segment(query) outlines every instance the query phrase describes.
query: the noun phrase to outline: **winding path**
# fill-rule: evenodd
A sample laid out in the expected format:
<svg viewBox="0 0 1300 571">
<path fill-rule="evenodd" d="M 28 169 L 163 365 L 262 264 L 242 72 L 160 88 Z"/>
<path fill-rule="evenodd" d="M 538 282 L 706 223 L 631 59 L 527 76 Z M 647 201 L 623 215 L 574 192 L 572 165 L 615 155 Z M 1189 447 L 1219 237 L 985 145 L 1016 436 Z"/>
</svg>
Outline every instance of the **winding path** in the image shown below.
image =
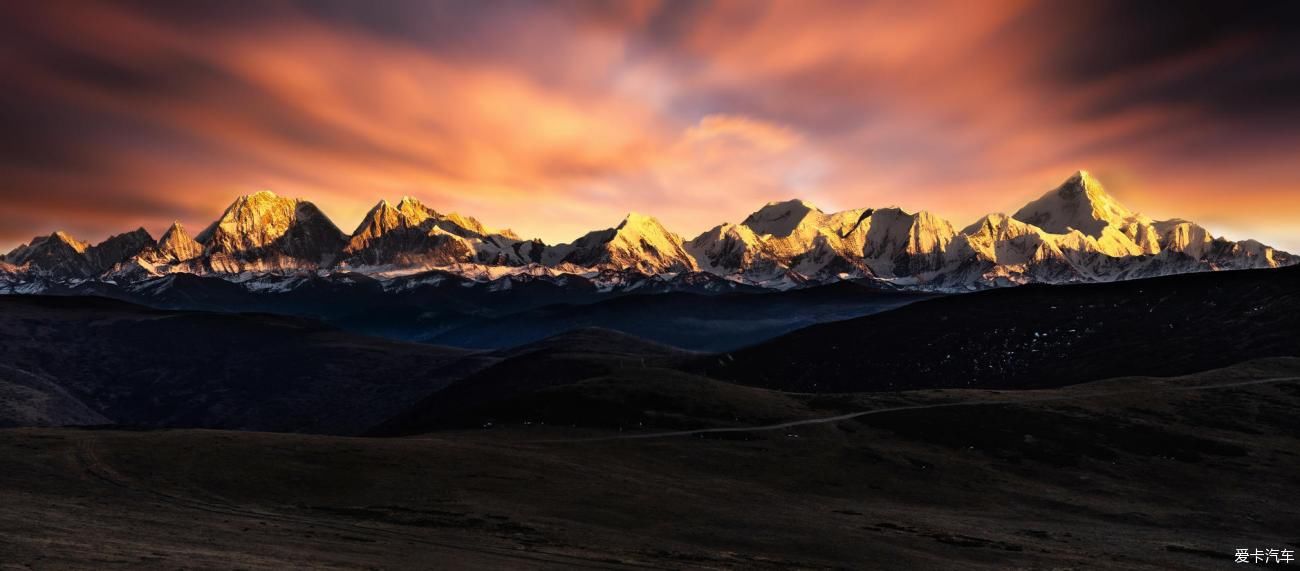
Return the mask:
<svg viewBox="0 0 1300 571">
<path fill-rule="evenodd" d="M 1132 394 L 1207 390 L 1295 381 L 1300 380 L 1299 376 L 1290 376 L 1197 386 L 1170 386 L 1141 390 L 1110 391 L 1076 395 L 1057 395 L 1041 397 L 990 399 L 920 405 L 890 407 L 843 414 L 834 416 L 799 420 L 767 425 L 740 427 L 727 427 L 617 435 L 583 438 L 540 440 L 533 443 L 567 443 L 662 438 L 724 433 L 741 433 L 780 430 L 794 427 L 832 423 L 872 415 L 894 412 L 955 407 L 1079 400 L 1093 398 Z"/>
</svg>

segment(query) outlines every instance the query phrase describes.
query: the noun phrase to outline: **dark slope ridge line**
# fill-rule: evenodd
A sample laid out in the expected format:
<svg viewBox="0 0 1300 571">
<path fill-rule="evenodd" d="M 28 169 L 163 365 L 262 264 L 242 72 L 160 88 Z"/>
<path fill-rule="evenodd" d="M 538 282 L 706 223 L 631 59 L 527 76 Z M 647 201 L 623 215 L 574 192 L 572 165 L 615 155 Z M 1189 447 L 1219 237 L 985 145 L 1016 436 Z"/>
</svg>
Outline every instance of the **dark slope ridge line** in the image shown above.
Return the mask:
<svg viewBox="0 0 1300 571">
<path fill-rule="evenodd" d="M 959 407 L 984 406 L 1013 406 L 1025 404 L 1064 402 L 1127 395 L 1210 390 L 1300 381 L 1297 375 L 1271 378 L 1193 386 L 1180 386 L 1125 390 L 1113 390 L 1081 394 L 1058 394 L 1047 396 L 1033 396 L 1021 398 L 983 399 L 930 404 L 887 407 L 818 418 L 794 420 L 775 424 L 741 427 L 717 427 L 686 430 L 623 434 L 584 438 L 538 440 L 532 443 L 571 443 L 650 439 L 715 434 L 764 432 L 806 426 L 835 423 L 878 414 Z"/>
<path fill-rule="evenodd" d="M 903 390 L 921 388 L 1034 388 L 1060 386 L 1118 376 L 1170 376 L 1202 371 L 1258 357 L 1300 356 L 1300 267 L 1275 269 L 1214 272 L 1102 284 L 1032 285 L 927 300 L 871 316 L 811 326 L 747 348 L 696 360 L 690 370 L 739 383 L 797 392 L 847 392 Z"/>
<path fill-rule="evenodd" d="M 12 295 L 0 295 L 0 308 L 25 308 L 53 312 L 62 312 L 70 314 L 74 312 L 117 314 L 127 317 L 174 317 L 237 321 L 241 320 L 250 321 L 259 320 L 297 325 L 303 328 L 336 331 L 342 330 L 318 319 L 298 315 L 259 310 L 214 311 L 203 309 L 176 309 L 152 306 L 138 301 L 100 295 L 16 294 Z M 358 333 L 357 337 L 366 337 Z M 399 344 L 403 341 L 392 341 Z"/>
<path fill-rule="evenodd" d="M 596 328 L 582 328 L 557 335 L 521 347 L 492 353 L 501 360 L 456 381 L 410 406 L 402 412 L 367 430 L 366 436 L 387 436 L 413 434 L 437 428 L 477 425 L 484 410 L 519 397 L 557 388 L 573 386 L 587 380 L 605 377 L 630 370 L 647 370 L 659 375 L 678 375 L 694 381 L 708 381 L 695 376 L 680 373 L 674 369 L 694 358 L 697 354 L 611 330 Z M 610 411 L 591 411 L 599 415 Z"/>
</svg>

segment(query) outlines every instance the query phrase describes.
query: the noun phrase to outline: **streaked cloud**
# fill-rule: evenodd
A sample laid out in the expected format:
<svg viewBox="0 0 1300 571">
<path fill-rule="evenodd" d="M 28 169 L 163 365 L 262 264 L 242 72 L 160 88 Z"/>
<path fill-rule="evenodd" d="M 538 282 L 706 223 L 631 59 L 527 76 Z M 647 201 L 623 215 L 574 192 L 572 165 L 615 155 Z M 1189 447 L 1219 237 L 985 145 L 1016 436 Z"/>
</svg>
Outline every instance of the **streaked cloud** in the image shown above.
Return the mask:
<svg viewBox="0 0 1300 571">
<path fill-rule="evenodd" d="M 932 2 L 385 2 L 278 2 L 242 5 L 220 2 L 35 3 L 6 5 L 0 29 L 0 118 L 9 134 L 0 145 L 0 196 L 7 205 L 0 243 L 4 249 L 35 234 L 63 227 L 92 241 L 142 224 L 156 233 L 176 217 L 195 227 L 208 222 L 236 195 L 263 189 L 313 199 L 347 231 L 376 200 L 408 195 L 555 243 L 616 222 L 629 210 L 653 213 L 684 235 L 742 217 L 766 201 L 802 196 L 829 209 L 892 204 L 931 209 L 962 224 L 988 211 L 1013 210 L 1079 168 L 1089 168 L 1130 205 L 1151 215 L 1193 218 L 1240 238 L 1257 232 L 1290 249 L 1300 249 L 1298 113 L 1286 95 L 1300 91 L 1300 60 L 1282 4 L 1212 5 L 1196 12 L 1158 5 L 1099 2 Z"/>
</svg>

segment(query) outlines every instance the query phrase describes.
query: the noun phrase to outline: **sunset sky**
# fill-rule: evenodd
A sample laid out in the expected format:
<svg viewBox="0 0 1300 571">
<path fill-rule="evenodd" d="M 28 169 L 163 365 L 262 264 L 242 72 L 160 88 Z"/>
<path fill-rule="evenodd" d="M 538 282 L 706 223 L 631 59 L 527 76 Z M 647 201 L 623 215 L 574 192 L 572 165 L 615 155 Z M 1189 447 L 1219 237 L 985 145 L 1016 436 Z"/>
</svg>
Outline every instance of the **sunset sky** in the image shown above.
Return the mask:
<svg viewBox="0 0 1300 571">
<path fill-rule="evenodd" d="M 1223 3 L 963 0 L 952 2 L 546 2 L 540 1 L 72 2 L 4 2 L 0 14 L 0 252 L 58 228 L 91 242 L 142 225 L 156 236 L 176 218 L 197 232 L 237 196 L 263 189 L 315 201 L 348 233 L 380 198 L 418 197 L 438 210 L 458 212 L 550 242 L 569 241 L 586 231 L 615 225 L 628 210 L 652 214 L 688 238 L 722 221 L 736 222 L 768 201 L 800 197 L 829 210 L 893 205 L 933 211 L 961 227 L 987 212 L 1014 210 L 1084 167 L 1129 207 L 1157 218 L 1187 217 L 1233 239 L 1252 238 L 1300 252 L 1300 26 L 1294 2 Z"/>
</svg>

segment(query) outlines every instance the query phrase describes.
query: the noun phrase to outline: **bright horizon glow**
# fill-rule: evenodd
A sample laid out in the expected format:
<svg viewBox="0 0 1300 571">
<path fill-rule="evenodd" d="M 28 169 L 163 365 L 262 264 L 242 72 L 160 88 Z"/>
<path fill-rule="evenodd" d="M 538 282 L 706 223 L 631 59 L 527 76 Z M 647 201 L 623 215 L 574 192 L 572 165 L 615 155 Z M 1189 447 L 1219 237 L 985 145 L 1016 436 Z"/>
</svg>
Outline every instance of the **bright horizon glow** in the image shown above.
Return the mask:
<svg viewBox="0 0 1300 571">
<path fill-rule="evenodd" d="M 934 2 L 519 3 L 395 2 L 374 6 L 291 1 L 253 6 L 148 3 L 16 4 L 0 8 L 0 71 L 10 87 L 0 91 L 0 120 L 9 134 L 0 154 L 0 251 L 60 229 L 90 243 L 141 226 L 157 237 L 175 219 L 197 234 L 237 196 L 264 190 L 314 202 L 348 234 L 377 201 L 409 195 L 444 213 L 454 212 L 554 244 L 617 224 L 628 211 L 647 213 L 687 239 L 723 222 L 738 222 L 765 203 L 798 197 L 828 211 L 889 206 L 934 212 L 960 228 L 991 212 L 1013 212 L 1082 168 L 1091 171 L 1121 203 L 1154 219 L 1186 218 L 1233 240 L 1253 238 L 1287 251 L 1300 251 L 1300 120 L 1288 92 L 1297 84 L 1296 48 L 1266 14 L 1145 14 L 1122 3 Z"/>
</svg>

